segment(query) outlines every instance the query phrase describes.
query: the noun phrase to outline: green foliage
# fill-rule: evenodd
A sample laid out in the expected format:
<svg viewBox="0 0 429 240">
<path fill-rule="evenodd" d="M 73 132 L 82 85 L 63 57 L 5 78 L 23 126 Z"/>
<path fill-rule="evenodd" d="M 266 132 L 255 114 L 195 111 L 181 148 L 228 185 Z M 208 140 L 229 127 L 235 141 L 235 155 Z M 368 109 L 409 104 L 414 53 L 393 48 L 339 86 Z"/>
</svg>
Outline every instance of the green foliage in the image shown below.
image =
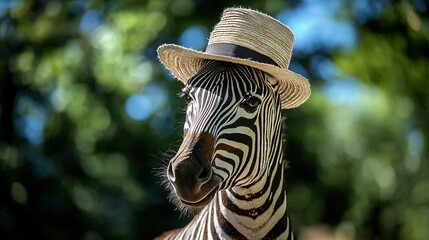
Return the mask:
<svg viewBox="0 0 429 240">
<path fill-rule="evenodd" d="M 157 169 L 169 158 L 163 154 L 175 149 L 180 142 L 184 103 L 178 102 L 176 93 L 182 84 L 173 80 L 157 60 L 155 50 L 159 44 L 176 42 L 187 27 L 202 26 L 209 30 L 218 20 L 223 8 L 229 6 L 249 6 L 274 15 L 287 8 L 293 10 L 302 2 L 268 1 L 194 1 L 190 0 L 106 1 L 28 1 L 8 0 L 0 3 L 0 163 L 0 230 L 4 239 L 150 239 L 167 230 L 183 226 L 189 219 L 180 215 L 168 201 L 156 175 Z M 342 1 L 338 17 L 353 23 L 358 32 L 357 44 L 351 49 L 323 49 L 295 56 L 293 60 L 307 69 L 313 93 L 309 101 L 297 109 L 286 111 L 287 158 L 291 165 L 287 170 L 288 205 L 295 232 L 304 235 L 306 227 L 324 223 L 335 233 L 351 239 L 424 239 L 429 235 L 429 180 L 428 176 L 429 142 L 429 70 L 428 54 L 429 24 L 426 10 L 417 9 L 414 1 L 403 0 L 382 5 L 381 14 L 361 22 L 353 13 L 353 6 Z M 337 71 L 326 80 L 312 69 L 313 54 L 330 60 Z M 128 108 L 132 95 L 151 101 L 140 110 L 147 114 L 133 117 Z"/>
</svg>

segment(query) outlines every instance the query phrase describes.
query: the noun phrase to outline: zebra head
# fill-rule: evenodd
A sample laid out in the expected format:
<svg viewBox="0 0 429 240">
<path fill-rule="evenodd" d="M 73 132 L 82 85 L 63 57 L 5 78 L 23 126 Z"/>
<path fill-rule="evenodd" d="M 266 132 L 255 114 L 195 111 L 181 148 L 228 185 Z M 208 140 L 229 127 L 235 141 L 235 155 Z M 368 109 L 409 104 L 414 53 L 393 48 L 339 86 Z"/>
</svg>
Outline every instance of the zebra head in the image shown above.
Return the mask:
<svg viewBox="0 0 429 240">
<path fill-rule="evenodd" d="M 186 120 L 184 127 L 184 139 L 177 153 L 170 161 L 167 168 L 167 178 L 172 187 L 174 195 L 181 208 L 200 208 L 208 204 L 219 190 L 236 187 L 244 187 L 249 186 L 260 180 L 272 163 L 271 159 L 278 159 L 278 155 L 282 154 L 281 145 L 281 137 L 282 125 L 280 100 L 277 88 L 277 82 L 269 75 L 257 69 L 239 64 L 217 61 L 207 61 L 204 66 L 194 77 L 190 78 L 180 95 L 187 101 Z"/>
</svg>

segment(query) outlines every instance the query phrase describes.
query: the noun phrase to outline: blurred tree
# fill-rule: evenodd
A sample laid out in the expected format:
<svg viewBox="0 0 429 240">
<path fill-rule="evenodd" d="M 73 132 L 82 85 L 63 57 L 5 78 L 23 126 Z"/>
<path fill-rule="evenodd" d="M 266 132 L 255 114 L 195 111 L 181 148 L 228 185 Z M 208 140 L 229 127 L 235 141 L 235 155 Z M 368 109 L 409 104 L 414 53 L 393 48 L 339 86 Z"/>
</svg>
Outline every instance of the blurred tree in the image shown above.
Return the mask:
<svg viewBox="0 0 429 240">
<path fill-rule="evenodd" d="M 364 93 L 359 105 L 355 103 L 347 109 L 352 108 L 351 114 L 358 114 L 349 126 L 345 130 L 352 141 L 343 141 L 344 157 L 354 161 L 348 166 L 350 181 L 353 187 L 349 209 L 345 214 L 345 219 L 354 223 L 358 235 L 367 238 L 385 237 L 391 239 L 425 239 L 429 234 L 429 229 L 425 226 L 429 225 L 429 181 L 427 174 L 429 167 L 429 145 L 427 136 L 429 136 L 429 67 L 428 55 L 429 23 L 427 16 L 427 6 L 420 1 L 414 1 L 414 7 L 409 1 L 399 1 L 385 7 L 378 18 L 367 22 L 362 28 L 360 42 L 354 52 L 334 55 L 334 60 L 343 75 L 357 77 L 362 83 Z M 355 105 L 362 106 L 356 109 Z M 337 121 L 343 122 L 340 117 Z"/>
<path fill-rule="evenodd" d="M 0 146 L 2 189 L 4 196 L 0 213 L 1 229 L 5 231 L 6 238 L 28 238 L 36 236 L 47 239 L 135 238 L 140 235 L 147 235 L 151 228 L 160 233 L 163 220 L 154 221 L 145 217 L 165 208 L 165 201 L 159 196 L 161 191 L 151 170 L 159 164 L 152 155 L 167 138 L 171 142 L 178 137 L 172 133 L 175 113 L 167 111 L 175 106 L 175 102 L 167 102 L 165 97 L 159 100 L 154 109 L 142 109 L 148 117 L 144 123 L 133 121 L 124 110 L 124 105 L 131 100 L 130 95 L 143 93 L 144 89 L 155 89 L 161 95 L 171 94 L 169 88 L 163 86 L 169 82 L 153 81 L 163 75 L 159 67 L 154 66 L 150 45 L 158 34 L 166 25 L 167 17 L 163 12 L 169 6 L 167 1 L 149 1 L 135 8 L 133 2 L 124 3 L 91 1 L 8 1 L 2 8 L 2 28 L 1 116 L 2 122 Z"/>
<path fill-rule="evenodd" d="M 344 6 L 338 14 L 343 18 L 350 18 L 359 29 L 359 41 L 353 50 L 337 50 L 326 53 L 318 53 L 324 57 L 318 57 L 316 68 L 328 69 L 326 75 L 316 73 L 323 81 L 315 90 L 312 98 L 296 118 L 308 119 L 305 123 L 289 124 L 289 132 L 303 139 L 302 146 L 289 146 L 293 151 L 310 152 L 302 158 L 311 160 L 298 171 L 289 170 L 291 174 L 309 173 L 301 184 L 291 185 L 289 193 L 289 206 L 300 206 L 297 212 L 291 209 L 291 214 L 295 214 L 300 225 L 318 222 L 331 224 L 339 232 L 356 239 L 425 239 L 429 234 L 427 226 L 429 222 L 429 180 L 427 176 L 429 155 L 428 150 L 429 78 L 428 46 L 429 28 L 426 5 L 420 1 L 396 1 L 392 3 L 385 2 L 378 13 L 369 13 L 375 6 L 371 6 L 362 14 L 353 3 Z M 298 176 L 293 181 L 298 183 L 302 177 Z M 364 14 L 368 14 L 368 19 L 362 20 Z M 315 68 L 310 64 L 307 69 Z M 297 166 L 300 162 L 291 162 Z"/>
<path fill-rule="evenodd" d="M 184 103 L 176 101 L 176 93 L 181 87 L 157 61 L 155 48 L 166 41 L 203 49 L 210 30 L 218 20 L 223 8 L 237 5 L 255 8 L 275 16 L 289 24 L 308 24 L 296 28 L 297 44 L 292 67 L 312 80 L 313 96 L 302 108 L 287 111 L 287 159 L 291 161 L 287 174 L 290 212 L 297 232 L 304 226 L 323 223 L 335 231 L 352 239 L 423 239 L 428 235 L 429 215 L 428 143 L 429 127 L 427 123 L 429 106 L 428 89 L 428 6 L 422 0 L 384 1 L 328 1 L 318 5 L 316 1 L 206 1 L 180 0 L 114 1 L 6 0 L 0 2 L 0 165 L 0 233 L 3 239 L 150 239 L 166 230 L 182 226 L 188 221 L 167 202 L 155 171 L 169 158 L 162 153 L 173 151 L 180 140 Z M 303 39 L 299 29 L 307 29 L 318 34 Z"/>
</svg>

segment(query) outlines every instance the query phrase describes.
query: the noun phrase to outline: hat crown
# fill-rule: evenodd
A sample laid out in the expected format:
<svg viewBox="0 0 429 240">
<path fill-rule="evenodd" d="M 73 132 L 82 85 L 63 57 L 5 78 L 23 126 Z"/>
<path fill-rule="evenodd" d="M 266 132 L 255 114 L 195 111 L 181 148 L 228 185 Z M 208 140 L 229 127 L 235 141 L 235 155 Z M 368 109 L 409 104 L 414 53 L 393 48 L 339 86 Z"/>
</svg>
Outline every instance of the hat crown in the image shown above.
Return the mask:
<svg viewBox="0 0 429 240">
<path fill-rule="evenodd" d="M 268 15 L 251 9 L 235 8 L 228 8 L 223 13 L 220 22 L 216 25 L 211 33 L 208 45 L 219 43 L 226 43 L 238 45 L 257 52 L 270 58 L 282 68 L 288 68 L 291 58 L 294 40 L 294 36 L 291 30 L 286 26 L 277 20 Z"/>
</svg>

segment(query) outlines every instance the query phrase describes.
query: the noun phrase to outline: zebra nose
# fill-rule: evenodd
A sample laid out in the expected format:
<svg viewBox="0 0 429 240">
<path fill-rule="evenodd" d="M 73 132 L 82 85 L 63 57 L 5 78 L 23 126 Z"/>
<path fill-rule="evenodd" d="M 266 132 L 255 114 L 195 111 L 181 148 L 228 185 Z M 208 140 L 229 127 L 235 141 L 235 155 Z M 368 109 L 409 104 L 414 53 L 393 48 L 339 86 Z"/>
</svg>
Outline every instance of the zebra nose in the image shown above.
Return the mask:
<svg viewBox="0 0 429 240">
<path fill-rule="evenodd" d="M 176 190 L 182 188 L 186 188 L 192 191 L 198 191 L 199 188 L 210 180 L 212 176 L 212 169 L 210 164 L 208 161 L 200 160 L 192 154 L 189 158 L 176 162 L 171 161 L 168 167 L 167 174 L 168 178 L 172 184 L 176 186 Z"/>
</svg>

